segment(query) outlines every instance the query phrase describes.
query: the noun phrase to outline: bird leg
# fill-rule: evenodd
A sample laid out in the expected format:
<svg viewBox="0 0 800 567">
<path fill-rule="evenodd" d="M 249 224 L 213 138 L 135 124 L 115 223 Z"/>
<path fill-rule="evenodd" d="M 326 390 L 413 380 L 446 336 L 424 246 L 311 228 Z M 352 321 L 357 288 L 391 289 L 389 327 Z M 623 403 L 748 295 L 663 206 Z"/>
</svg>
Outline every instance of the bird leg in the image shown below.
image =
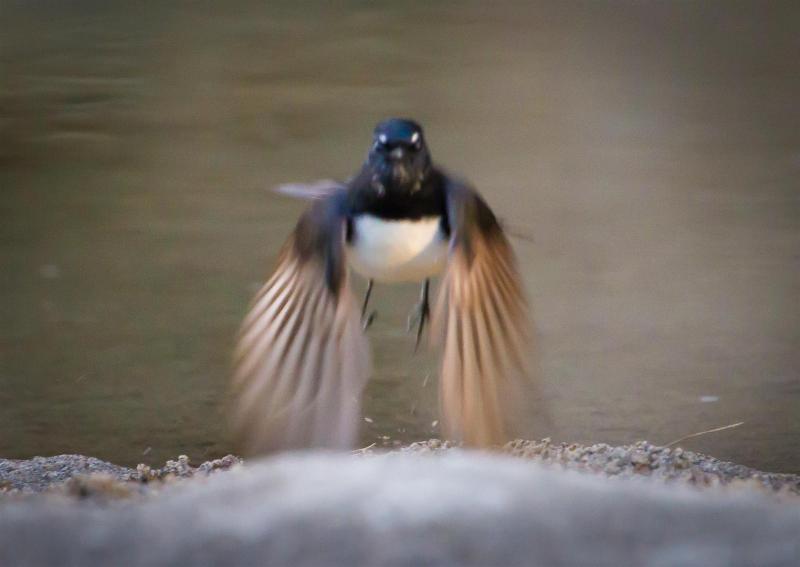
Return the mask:
<svg viewBox="0 0 800 567">
<path fill-rule="evenodd" d="M 368 286 L 365 295 L 362 307 L 361 313 L 362 325 L 365 331 L 373 322 L 377 314 L 377 312 L 373 310 L 368 316 L 366 315 L 369 299 L 373 288 L 374 280 L 370 278 L 368 281 Z"/>
<path fill-rule="evenodd" d="M 429 289 L 430 279 L 425 279 L 422 285 L 420 299 L 410 314 L 408 319 L 407 332 L 410 332 L 413 326 L 418 324 L 416 335 L 415 352 L 417 351 L 420 343 L 422 334 L 426 321 L 430 318 L 429 297 Z"/>
</svg>

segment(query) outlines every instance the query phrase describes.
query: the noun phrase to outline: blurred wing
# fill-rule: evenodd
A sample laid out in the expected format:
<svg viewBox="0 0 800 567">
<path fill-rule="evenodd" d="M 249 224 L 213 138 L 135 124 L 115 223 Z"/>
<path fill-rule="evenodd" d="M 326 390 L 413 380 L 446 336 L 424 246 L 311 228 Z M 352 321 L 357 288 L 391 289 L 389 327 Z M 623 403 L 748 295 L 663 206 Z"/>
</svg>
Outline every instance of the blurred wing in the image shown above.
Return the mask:
<svg viewBox="0 0 800 567">
<path fill-rule="evenodd" d="M 529 364 L 531 333 L 527 304 L 513 254 L 508 241 L 492 212 L 478 194 L 466 187 L 450 184 L 447 189 L 447 217 L 451 231 L 450 259 L 441 284 L 433 321 L 434 334 L 442 341 L 443 349 L 440 382 L 440 401 L 445 435 L 474 446 L 488 446 L 506 441 L 507 427 L 516 402 L 523 391 Z"/>
<path fill-rule="evenodd" d="M 358 431 L 361 392 L 369 376 L 370 356 L 367 341 L 362 331 L 359 311 L 347 284 L 347 272 L 343 263 L 345 220 L 335 212 L 335 203 L 329 200 L 315 203 L 301 219 L 281 254 L 274 274 L 258 293 L 242 325 L 237 346 L 234 379 L 234 430 L 243 451 L 250 455 L 285 449 L 318 447 L 333 448 L 350 448 L 355 441 Z"/>
<path fill-rule="evenodd" d="M 325 179 L 309 183 L 288 183 L 277 186 L 274 190 L 279 193 L 292 197 L 311 200 L 323 199 L 329 197 L 345 188 L 345 184 L 332 180 Z"/>
</svg>

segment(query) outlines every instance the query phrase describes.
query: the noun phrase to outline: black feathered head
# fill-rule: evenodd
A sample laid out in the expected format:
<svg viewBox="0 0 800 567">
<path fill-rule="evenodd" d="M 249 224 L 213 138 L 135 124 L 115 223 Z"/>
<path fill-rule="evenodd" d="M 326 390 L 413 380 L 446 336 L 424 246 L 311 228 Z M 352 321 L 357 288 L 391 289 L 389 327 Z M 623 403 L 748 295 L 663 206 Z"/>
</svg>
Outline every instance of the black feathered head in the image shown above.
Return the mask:
<svg viewBox="0 0 800 567">
<path fill-rule="evenodd" d="M 430 168 L 431 160 L 421 126 L 412 120 L 392 118 L 379 123 L 374 130 L 373 143 L 368 155 L 367 163 L 373 173 L 372 183 L 379 192 L 403 193 L 413 193 L 419 190 Z"/>
</svg>

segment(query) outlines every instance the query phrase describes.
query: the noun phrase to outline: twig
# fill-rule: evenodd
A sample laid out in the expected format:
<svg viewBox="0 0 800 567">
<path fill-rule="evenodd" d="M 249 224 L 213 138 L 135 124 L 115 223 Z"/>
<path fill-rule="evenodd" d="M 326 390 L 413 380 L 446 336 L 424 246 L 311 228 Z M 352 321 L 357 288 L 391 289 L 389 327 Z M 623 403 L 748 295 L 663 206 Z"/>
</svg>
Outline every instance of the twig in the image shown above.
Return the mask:
<svg viewBox="0 0 800 567">
<path fill-rule="evenodd" d="M 370 449 L 376 445 L 376 442 L 374 442 L 364 448 L 356 449 L 350 452 L 353 454 L 356 454 L 365 452 Z"/>
<path fill-rule="evenodd" d="M 663 446 L 669 448 L 670 447 L 685 440 L 707 434 L 721 431 L 738 427 L 744 424 L 746 422 L 742 421 L 733 424 L 691 434 L 684 436 L 669 443 Z"/>
</svg>

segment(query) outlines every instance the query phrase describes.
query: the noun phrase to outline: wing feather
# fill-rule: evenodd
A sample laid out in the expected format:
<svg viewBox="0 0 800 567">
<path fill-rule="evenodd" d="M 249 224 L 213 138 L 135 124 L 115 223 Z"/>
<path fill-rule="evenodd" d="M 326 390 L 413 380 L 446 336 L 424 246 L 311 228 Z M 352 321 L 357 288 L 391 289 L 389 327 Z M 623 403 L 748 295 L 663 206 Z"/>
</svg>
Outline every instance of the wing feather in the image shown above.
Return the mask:
<svg viewBox="0 0 800 567">
<path fill-rule="evenodd" d="M 346 184 L 334 180 L 325 179 L 307 183 L 288 183 L 277 186 L 273 191 L 292 197 L 310 200 L 326 198 L 346 188 Z"/>
<path fill-rule="evenodd" d="M 304 216 L 280 256 L 275 272 L 257 294 L 242 325 L 235 354 L 233 422 L 234 432 L 245 454 L 259 454 L 282 449 L 321 447 L 332 448 L 352 447 L 358 432 L 361 393 L 370 372 L 370 356 L 367 341 L 362 331 L 358 307 L 348 287 L 346 270 L 329 268 L 341 255 L 328 253 L 343 245 L 343 226 L 336 216 L 327 224 L 312 216 L 325 204 L 319 204 Z M 333 244 L 312 248 L 323 236 L 334 239 Z M 339 281 L 330 282 L 330 274 L 338 274 Z M 297 236 L 300 229 L 311 232 Z"/>
<path fill-rule="evenodd" d="M 506 441 L 515 402 L 527 380 L 531 347 L 531 330 L 526 299 L 510 245 L 491 211 L 475 192 L 463 187 L 450 188 L 447 195 L 449 220 L 452 230 L 450 260 L 442 281 L 434 315 L 434 332 L 443 346 L 440 382 L 440 396 L 444 434 L 474 446 L 488 446 Z"/>
</svg>

